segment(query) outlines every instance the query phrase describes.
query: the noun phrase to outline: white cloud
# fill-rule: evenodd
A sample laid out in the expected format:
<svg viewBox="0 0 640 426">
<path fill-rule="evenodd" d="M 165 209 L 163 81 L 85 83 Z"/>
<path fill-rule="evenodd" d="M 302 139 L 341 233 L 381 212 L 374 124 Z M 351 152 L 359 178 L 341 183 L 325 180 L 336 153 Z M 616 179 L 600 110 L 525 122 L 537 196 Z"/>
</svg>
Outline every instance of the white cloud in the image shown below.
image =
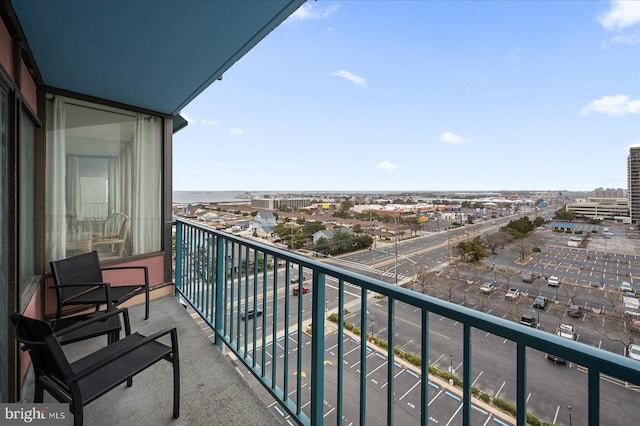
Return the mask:
<svg viewBox="0 0 640 426">
<path fill-rule="evenodd" d="M 630 34 L 622 35 L 618 35 L 611 38 L 610 42 L 614 44 L 633 45 L 640 44 L 640 30 Z"/>
<path fill-rule="evenodd" d="M 377 168 L 381 170 L 392 171 L 396 170 L 398 167 L 397 165 L 392 163 L 387 160 L 384 160 L 384 161 L 378 164 L 377 167 Z"/>
<path fill-rule="evenodd" d="M 455 134 L 451 132 L 445 132 L 440 136 L 440 140 L 447 143 L 452 144 L 460 145 L 466 143 L 466 141 L 462 136 Z"/>
<path fill-rule="evenodd" d="M 209 126 L 216 126 L 220 123 L 218 121 L 203 119 L 202 122 L 204 125 Z"/>
<path fill-rule="evenodd" d="M 324 8 L 320 8 L 313 5 L 309 3 L 305 3 L 292 14 L 287 20 L 293 22 L 299 22 L 312 19 L 314 20 L 327 18 L 339 9 L 339 5 L 332 5 L 328 7 Z"/>
<path fill-rule="evenodd" d="M 611 9 L 599 16 L 598 20 L 605 29 L 610 30 L 619 30 L 624 28 L 633 26 L 640 23 L 640 2 L 627 0 L 616 0 L 611 2 Z"/>
<path fill-rule="evenodd" d="M 357 75 L 356 75 L 344 70 L 341 70 L 336 72 L 332 72 L 331 75 L 343 78 L 354 83 L 355 84 L 360 86 L 364 88 L 365 88 L 369 87 L 365 79 Z"/>
<path fill-rule="evenodd" d="M 236 135 L 240 135 L 244 133 L 244 130 L 239 128 L 231 128 L 230 131 L 231 135 L 238 136 Z"/>
<path fill-rule="evenodd" d="M 603 96 L 602 98 L 591 101 L 589 104 L 581 109 L 580 114 L 587 115 L 592 112 L 598 112 L 613 116 L 623 116 L 629 114 L 636 114 L 640 113 L 640 100 L 633 100 L 628 97 L 630 96 L 618 94 L 613 96 Z"/>
</svg>

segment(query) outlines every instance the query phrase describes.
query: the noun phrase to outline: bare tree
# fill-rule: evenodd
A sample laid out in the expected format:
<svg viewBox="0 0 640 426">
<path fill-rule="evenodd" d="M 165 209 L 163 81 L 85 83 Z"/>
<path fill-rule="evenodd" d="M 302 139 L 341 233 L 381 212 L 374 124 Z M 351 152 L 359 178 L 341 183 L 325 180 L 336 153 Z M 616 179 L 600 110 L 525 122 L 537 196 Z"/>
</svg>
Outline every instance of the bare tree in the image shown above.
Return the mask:
<svg viewBox="0 0 640 426">
<path fill-rule="evenodd" d="M 541 243 L 539 239 L 534 235 L 530 235 L 516 240 L 516 245 L 521 259 L 524 260 L 533 252 L 534 247 L 538 247 Z"/>
<path fill-rule="evenodd" d="M 596 331 L 609 341 L 620 343 L 623 347 L 624 355 L 628 354 L 629 347 L 635 341 L 640 339 L 637 335 L 637 330 L 634 326 L 634 318 L 624 313 L 623 294 L 616 292 L 608 292 L 607 300 L 610 301 L 603 310 L 604 316 L 601 325 L 597 320 L 594 327 Z M 616 323 L 617 327 L 611 326 Z"/>
<path fill-rule="evenodd" d="M 435 273 L 426 267 L 422 267 L 416 275 L 416 279 L 421 293 L 426 294 L 426 289 L 430 282 L 433 282 L 436 277 Z"/>
</svg>

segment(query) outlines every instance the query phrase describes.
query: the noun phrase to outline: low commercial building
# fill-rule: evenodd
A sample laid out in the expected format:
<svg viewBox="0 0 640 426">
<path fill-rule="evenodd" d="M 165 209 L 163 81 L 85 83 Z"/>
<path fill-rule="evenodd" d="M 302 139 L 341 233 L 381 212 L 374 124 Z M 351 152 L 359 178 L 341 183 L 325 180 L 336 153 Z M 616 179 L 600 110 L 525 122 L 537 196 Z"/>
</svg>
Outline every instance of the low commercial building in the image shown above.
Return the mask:
<svg viewBox="0 0 640 426">
<path fill-rule="evenodd" d="M 577 199 L 574 203 L 567 203 L 566 210 L 589 218 L 598 219 L 607 219 L 625 223 L 629 217 L 629 203 L 627 198 L 600 198 L 590 197 L 586 199 Z"/>
</svg>

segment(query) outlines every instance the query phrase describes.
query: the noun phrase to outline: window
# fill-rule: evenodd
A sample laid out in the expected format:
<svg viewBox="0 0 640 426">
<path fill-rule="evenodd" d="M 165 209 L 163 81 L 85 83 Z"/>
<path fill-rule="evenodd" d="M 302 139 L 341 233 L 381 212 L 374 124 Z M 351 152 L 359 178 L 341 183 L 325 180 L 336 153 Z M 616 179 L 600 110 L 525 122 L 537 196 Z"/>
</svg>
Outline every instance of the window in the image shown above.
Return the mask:
<svg viewBox="0 0 640 426">
<path fill-rule="evenodd" d="M 161 247 L 161 186 L 162 120 L 158 117 L 112 108 L 59 96 L 55 96 L 47 102 L 47 149 L 46 228 L 47 260 L 60 259 L 96 249 L 102 260 L 159 251 Z"/>
<path fill-rule="evenodd" d="M 7 213 L 4 206 L 8 206 L 8 157 L 7 153 L 8 147 L 8 103 L 7 92 L 0 86 L 0 205 L 4 207 L 0 211 L 0 299 L 4 301 L 0 305 L 0 318 L 8 318 L 7 309 L 9 305 L 7 302 L 9 292 L 8 289 L 8 250 L 7 246 L 8 222 Z M 8 340 L 7 333 L 8 321 L 4 320 L 0 327 L 0 378 L 10 377 L 7 370 L 9 364 L 8 357 L 9 348 L 7 344 Z M 8 381 L 3 379 L 0 383 L 0 401 L 8 401 Z"/>
<path fill-rule="evenodd" d="M 35 209 L 34 205 L 35 189 L 35 125 L 26 113 L 22 112 L 20 118 L 19 174 L 19 210 L 18 214 L 19 228 L 19 249 L 20 253 L 19 262 L 19 285 L 21 309 L 25 308 L 39 280 L 39 276 L 35 276 L 35 232 L 34 228 L 35 218 Z"/>
</svg>

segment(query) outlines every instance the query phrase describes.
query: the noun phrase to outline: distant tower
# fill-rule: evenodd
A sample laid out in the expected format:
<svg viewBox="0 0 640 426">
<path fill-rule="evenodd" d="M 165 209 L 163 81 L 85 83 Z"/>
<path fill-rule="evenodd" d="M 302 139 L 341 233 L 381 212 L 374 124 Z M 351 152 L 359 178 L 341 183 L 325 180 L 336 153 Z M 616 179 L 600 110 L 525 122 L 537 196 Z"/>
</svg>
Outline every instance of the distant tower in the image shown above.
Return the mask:
<svg viewBox="0 0 640 426">
<path fill-rule="evenodd" d="M 630 213 L 632 223 L 640 223 L 640 147 L 631 147 L 628 158 L 628 194 Z"/>
</svg>

